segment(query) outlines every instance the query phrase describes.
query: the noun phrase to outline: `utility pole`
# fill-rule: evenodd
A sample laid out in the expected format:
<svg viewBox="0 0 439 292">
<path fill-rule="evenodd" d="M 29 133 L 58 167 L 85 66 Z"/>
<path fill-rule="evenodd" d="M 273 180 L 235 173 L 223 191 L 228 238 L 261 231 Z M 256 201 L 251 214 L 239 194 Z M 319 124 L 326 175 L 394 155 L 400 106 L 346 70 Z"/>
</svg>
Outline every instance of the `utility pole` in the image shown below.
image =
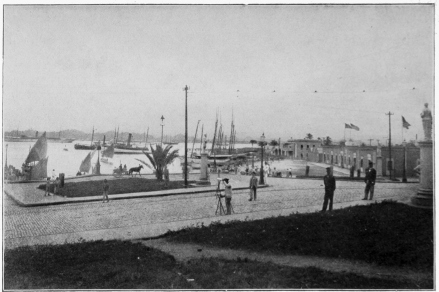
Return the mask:
<svg viewBox="0 0 439 292">
<path fill-rule="evenodd" d="M 185 91 L 185 151 L 184 155 L 185 159 L 184 172 L 184 183 L 186 188 L 188 184 L 187 181 L 187 177 L 188 167 L 187 156 L 188 150 L 187 152 L 188 133 L 188 120 L 187 101 L 187 92 L 189 89 L 190 88 L 186 85 L 184 89 Z"/>
<path fill-rule="evenodd" d="M 368 139 L 370 143 L 370 147 L 371 145 L 371 141 L 375 139 Z"/>
<path fill-rule="evenodd" d="M 393 115 L 394 114 L 389 111 L 390 112 L 385 114 L 389 116 L 389 167 L 389 178 L 391 181 L 392 177 L 393 164 L 392 160 L 391 143 L 391 115 Z"/>
<path fill-rule="evenodd" d="M 165 118 L 164 119 L 163 114 L 161 118 L 162 121 L 161 125 L 162 129 L 161 138 L 161 145 L 163 148 L 163 129 L 164 125 L 163 121 Z"/>
</svg>

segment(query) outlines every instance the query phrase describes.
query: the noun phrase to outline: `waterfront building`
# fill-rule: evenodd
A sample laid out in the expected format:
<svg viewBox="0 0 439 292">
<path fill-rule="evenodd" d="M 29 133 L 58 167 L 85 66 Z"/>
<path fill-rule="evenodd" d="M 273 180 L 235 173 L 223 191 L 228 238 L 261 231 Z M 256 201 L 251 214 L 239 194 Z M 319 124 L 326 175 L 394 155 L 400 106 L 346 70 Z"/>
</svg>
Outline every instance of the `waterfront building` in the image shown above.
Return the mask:
<svg viewBox="0 0 439 292">
<path fill-rule="evenodd" d="M 368 146 L 364 145 L 360 146 L 351 144 L 349 145 L 342 144 L 322 145 L 321 140 L 299 139 L 291 139 L 286 142 L 273 149 L 274 154 L 283 156 L 291 159 L 304 160 L 332 165 L 347 169 L 354 168 L 356 176 L 359 169 L 362 177 L 370 161 L 374 163 L 375 168 L 381 166 L 381 171 L 376 170 L 384 176 L 388 176 L 390 167 L 393 167 L 393 177 L 402 177 L 404 165 L 404 155 L 406 158 L 406 173 L 407 177 L 414 177 L 417 175 L 414 169 L 419 163 L 420 157 L 420 148 L 410 143 L 406 147 L 398 145 L 392 146 L 392 164 L 389 163 L 389 150 L 388 146 Z M 382 161 L 378 162 L 378 156 Z"/>
</svg>

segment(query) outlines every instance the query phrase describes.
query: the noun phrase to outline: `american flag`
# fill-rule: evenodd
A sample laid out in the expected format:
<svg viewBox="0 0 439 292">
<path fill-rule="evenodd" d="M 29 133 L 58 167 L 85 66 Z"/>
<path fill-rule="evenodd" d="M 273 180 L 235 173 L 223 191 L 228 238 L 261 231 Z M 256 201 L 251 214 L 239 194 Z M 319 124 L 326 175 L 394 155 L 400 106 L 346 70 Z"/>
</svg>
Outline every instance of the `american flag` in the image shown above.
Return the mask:
<svg viewBox="0 0 439 292">
<path fill-rule="evenodd" d="M 359 131 L 360 130 L 359 127 L 356 126 L 351 123 L 350 125 L 352 129 Z"/>
<path fill-rule="evenodd" d="M 409 129 L 409 126 L 411 126 L 405 119 L 402 115 L 402 124 L 404 128 Z"/>
</svg>

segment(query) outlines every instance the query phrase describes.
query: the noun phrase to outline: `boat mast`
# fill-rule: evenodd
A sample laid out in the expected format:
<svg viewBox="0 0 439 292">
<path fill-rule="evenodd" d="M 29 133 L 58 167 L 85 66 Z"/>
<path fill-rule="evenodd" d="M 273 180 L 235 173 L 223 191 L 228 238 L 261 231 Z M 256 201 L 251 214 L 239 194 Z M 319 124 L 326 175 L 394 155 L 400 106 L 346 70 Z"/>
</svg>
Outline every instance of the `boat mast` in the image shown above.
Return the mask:
<svg viewBox="0 0 439 292">
<path fill-rule="evenodd" d="M 149 133 L 149 126 L 147 129 L 147 132 L 145 140 L 145 147 L 146 149 L 146 145 Z"/>
<path fill-rule="evenodd" d="M 203 137 L 204 124 L 203 123 L 202 128 L 200 140 L 200 155 L 202 153 L 202 149 Z"/>
<path fill-rule="evenodd" d="M 217 112 L 216 119 L 215 128 L 212 144 L 212 148 L 211 153 L 214 154 L 214 149 L 215 145 L 216 137 L 218 122 L 218 114 Z"/>
<path fill-rule="evenodd" d="M 194 147 L 196 140 L 198 128 L 200 120 L 198 120 L 197 124 L 196 131 L 194 139 L 191 153 L 191 157 L 192 157 L 194 149 Z"/>
</svg>

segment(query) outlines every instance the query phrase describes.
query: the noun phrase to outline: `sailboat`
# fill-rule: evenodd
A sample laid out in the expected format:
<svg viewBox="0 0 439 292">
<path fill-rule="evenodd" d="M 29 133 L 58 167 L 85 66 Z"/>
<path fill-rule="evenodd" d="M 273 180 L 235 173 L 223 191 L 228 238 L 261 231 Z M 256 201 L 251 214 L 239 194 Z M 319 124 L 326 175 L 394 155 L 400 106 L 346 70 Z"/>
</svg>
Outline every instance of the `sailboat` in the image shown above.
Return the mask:
<svg viewBox="0 0 439 292">
<path fill-rule="evenodd" d="M 101 162 L 107 163 L 109 164 L 113 164 L 110 160 L 109 162 L 109 158 L 113 158 L 114 154 L 114 144 L 109 145 L 106 149 L 102 151 L 102 155 Z"/>
<path fill-rule="evenodd" d="M 46 133 L 44 133 L 37 141 L 31 149 L 24 163 L 23 167 L 23 171 L 25 175 L 28 180 L 35 180 L 42 179 L 47 177 L 47 164 L 48 160 L 47 153 L 47 144 Z"/>
<path fill-rule="evenodd" d="M 79 170 L 80 173 L 88 173 L 90 171 L 92 164 L 91 165 L 91 160 L 93 156 L 96 151 L 97 150 L 92 150 L 94 151 L 90 151 L 81 163 Z"/>
<path fill-rule="evenodd" d="M 74 146 L 75 149 L 80 150 L 92 150 L 96 149 L 97 145 L 93 143 L 94 135 L 94 127 L 93 127 L 91 143 L 88 147 L 88 145 L 76 144 Z"/>
</svg>

